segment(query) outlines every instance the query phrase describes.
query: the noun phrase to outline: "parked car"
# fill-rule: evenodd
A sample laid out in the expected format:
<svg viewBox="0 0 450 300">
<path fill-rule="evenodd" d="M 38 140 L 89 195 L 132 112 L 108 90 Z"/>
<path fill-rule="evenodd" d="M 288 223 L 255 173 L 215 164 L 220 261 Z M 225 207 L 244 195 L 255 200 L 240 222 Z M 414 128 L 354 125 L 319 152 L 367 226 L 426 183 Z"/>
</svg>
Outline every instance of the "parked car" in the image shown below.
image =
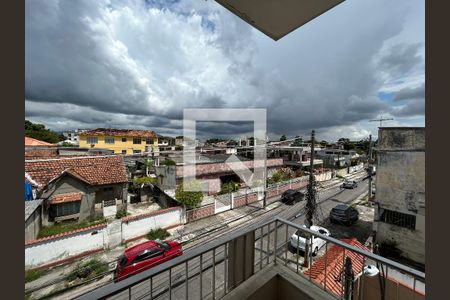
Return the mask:
<svg viewBox="0 0 450 300">
<path fill-rule="evenodd" d="M 343 188 L 352 189 L 356 188 L 358 186 L 356 181 L 350 180 L 346 180 L 342 185 Z"/>
<path fill-rule="evenodd" d="M 281 198 L 281 202 L 291 205 L 303 200 L 304 198 L 304 193 L 300 191 L 291 189 L 287 189 L 282 195 Z"/>
<path fill-rule="evenodd" d="M 122 280 L 136 274 L 172 259 L 183 254 L 181 245 L 175 241 L 165 241 L 161 242 L 153 241 L 148 241 L 126 249 L 122 255 L 117 259 L 117 266 L 115 270 L 114 277 L 115 282 Z"/>
<path fill-rule="evenodd" d="M 330 212 L 329 218 L 331 223 L 338 223 L 350 225 L 354 223 L 358 220 L 359 216 L 359 215 L 358 211 L 354 208 L 348 205 L 344 204 L 339 204 L 333 208 Z"/>
<path fill-rule="evenodd" d="M 305 251 L 305 249 L 306 243 L 310 244 L 311 243 L 309 238 L 307 238 L 308 242 L 306 242 L 306 236 L 304 231 L 303 231 L 299 229 L 291 236 L 290 242 L 292 247 L 295 249 L 299 248 L 299 250 Z M 316 256 L 318 252 L 323 245 L 325 245 L 326 241 L 320 238 L 313 236 L 312 239 L 312 247 L 309 247 L 310 251 L 312 248 L 312 256 Z M 328 229 L 327 229 L 323 227 L 312 225 L 310 229 L 324 235 L 329 236 L 331 235 Z M 304 227 L 306 228 L 305 224 Z"/>
</svg>

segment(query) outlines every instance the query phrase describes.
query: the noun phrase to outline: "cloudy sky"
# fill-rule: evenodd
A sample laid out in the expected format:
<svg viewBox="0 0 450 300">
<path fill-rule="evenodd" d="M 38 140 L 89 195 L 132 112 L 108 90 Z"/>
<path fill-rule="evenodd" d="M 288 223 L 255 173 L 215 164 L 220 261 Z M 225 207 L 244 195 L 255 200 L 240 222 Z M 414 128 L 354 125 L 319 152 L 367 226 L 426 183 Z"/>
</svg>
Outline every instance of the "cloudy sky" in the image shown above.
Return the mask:
<svg viewBox="0 0 450 300">
<path fill-rule="evenodd" d="M 102 127 L 151 129 L 160 134 L 171 135 L 182 134 L 182 108 L 267 108 L 268 136 L 277 137 L 282 134 L 306 136 L 311 129 L 315 129 L 320 139 L 335 140 L 341 137 L 354 139 L 367 138 L 370 133 L 376 136 L 378 123 L 368 121 L 381 116 L 395 118 L 384 125 L 393 126 L 425 126 L 424 0 L 348 0 L 279 40 L 274 41 L 243 21 L 214 1 L 184 0 L 110 1 L 26 0 L 25 63 L 25 117 L 55 130 Z M 239 135 L 252 130 L 251 123 L 205 123 L 199 125 L 199 136 Z"/>
</svg>

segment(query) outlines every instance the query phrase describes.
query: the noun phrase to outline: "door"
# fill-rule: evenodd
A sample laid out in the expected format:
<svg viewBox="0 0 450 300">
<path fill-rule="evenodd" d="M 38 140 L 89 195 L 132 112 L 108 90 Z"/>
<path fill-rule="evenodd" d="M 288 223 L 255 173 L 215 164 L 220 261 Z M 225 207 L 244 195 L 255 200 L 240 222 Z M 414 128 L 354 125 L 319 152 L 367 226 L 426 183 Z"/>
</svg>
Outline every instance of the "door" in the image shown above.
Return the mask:
<svg viewBox="0 0 450 300">
<path fill-rule="evenodd" d="M 139 255 L 135 257 L 135 258 L 132 263 L 128 266 L 128 270 L 126 271 L 127 275 L 133 275 L 148 269 L 156 265 L 158 261 L 162 259 L 163 255 L 163 251 L 159 249 L 153 249 L 149 250 L 146 250 Z"/>
</svg>

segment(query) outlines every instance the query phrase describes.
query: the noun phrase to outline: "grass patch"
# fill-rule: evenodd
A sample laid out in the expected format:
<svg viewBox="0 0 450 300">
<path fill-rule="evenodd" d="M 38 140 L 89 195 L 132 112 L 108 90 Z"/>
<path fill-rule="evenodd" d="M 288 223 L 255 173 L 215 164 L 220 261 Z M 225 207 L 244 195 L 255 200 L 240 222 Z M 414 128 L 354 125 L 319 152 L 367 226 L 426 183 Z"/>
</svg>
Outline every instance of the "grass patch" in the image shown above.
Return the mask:
<svg viewBox="0 0 450 300">
<path fill-rule="evenodd" d="M 70 272 L 66 278 L 68 281 L 72 281 L 78 279 L 90 279 L 102 274 L 106 273 L 108 270 L 108 265 L 104 262 L 100 260 L 96 259 L 92 259 L 84 263 L 80 264 L 79 264 Z"/>
<path fill-rule="evenodd" d="M 36 269 L 38 270 L 32 270 L 25 272 L 25 283 L 27 283 L 36 280 L 46 274 L 46 270 L 42 270 Z"/>
<path fill-rule="evenodd" d="M 159 239 L 160 240 L 164 240 L 171 235 L 170 234 L 170 233 L 164 229 L 160 228 L 154 230 L 152 230 L 146 235 L 147 239 L 151 240 L 155 240 Z"/>
<path fill-rule="evenodd" d="M 65 222 L 54 224 L 56 225 L 42 227 L 39 233 L 37 239 L 49 236 L 79 229 L 84 228 L 95 225 L 101 224 L 106 222 L 106 218 L 100 218 L 90 222 L 86 221 L 86 222 L 77 223 L 76 221 Z"/>
<path fill-rule="evenodd" d="M 129 213 L 127 213 L 125 209 L 121 209 L 117 211 L 116 214 L 116 219 L 121 219 L 121 218 L 126 216 L 131 214 Z"/>
</svg>

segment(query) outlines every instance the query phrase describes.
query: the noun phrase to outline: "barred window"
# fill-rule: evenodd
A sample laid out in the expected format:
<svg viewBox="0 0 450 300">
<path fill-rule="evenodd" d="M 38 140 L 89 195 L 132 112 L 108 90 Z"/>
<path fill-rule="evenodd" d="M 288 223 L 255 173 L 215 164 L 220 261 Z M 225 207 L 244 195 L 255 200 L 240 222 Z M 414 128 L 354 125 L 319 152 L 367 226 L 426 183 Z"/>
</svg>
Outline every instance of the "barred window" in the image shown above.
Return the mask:
<svg viewBox="0 0 450 300">
<path fill-rule="evenodd" d="M 149 138 L 146 139 L 146 144 L 153 144 L 153 139 Z"/>
<path fill-rule="evenodd" d="M 139 138 L 133 138 L 133 144 L 141 144 L 141 139 Z"/>
<path fill-rule="evenodd" d="M 72 202 L 63 203 L 57 204 L 52 204 L 50 207 L 50 217 L 58 217 L 76 214 L 80 212 L 80 207 L 81 201 L 74 201 Z"/>
<path fill-rule="evenodd" d="M 390 224 L 414 230 L 416 225 L 416 216 L 402 213 L 400 212 L 384 209 L 380 217 L 380 221 Z"/>
<path fill-rule="evenodd" d="M 105 137 L 105 144 L 113 144 L 115 143 L 114 138 L 115 137 Z"/>
<path fill-rule="evenodd" d="M 98 142 L 98 138 L 96 137 L 87 137 L 87 143 L 90 144 L 97 144 Z"/>
<path fill-rule="evenodd" d="M 127 138 L 122 138 L 122 142 L 127 142 Z"/>
</svg>

